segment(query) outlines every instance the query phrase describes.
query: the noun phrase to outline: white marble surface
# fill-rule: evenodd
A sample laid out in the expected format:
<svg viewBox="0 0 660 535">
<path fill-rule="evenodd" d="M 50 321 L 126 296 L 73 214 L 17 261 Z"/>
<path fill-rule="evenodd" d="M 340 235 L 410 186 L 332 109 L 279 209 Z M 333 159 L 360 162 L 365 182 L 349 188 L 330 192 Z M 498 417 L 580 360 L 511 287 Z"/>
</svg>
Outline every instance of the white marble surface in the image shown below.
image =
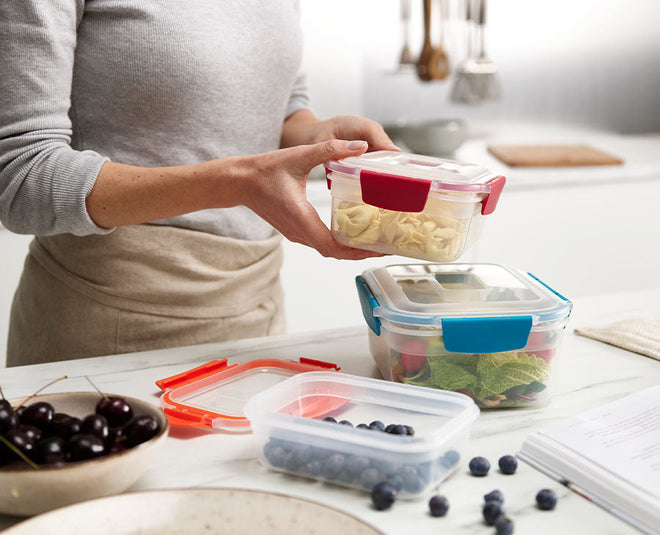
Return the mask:
<svg viewBox="0 0 660 535">
<path fill-rule="evenodd" d="M 380 512 L 371 509 L 368 494 L 287 476 L 266 470 L 255 459 L 251 435 L 233 435 L 220 432 L 205 432 L 183 437 L 172 433 L 152 467 L 130 490 L 189 487 L 238 487 L 280 492 L 324 503 L 358 516 L 389 534 L 410 533 L 413 528 L 416 533 L 495 533 L 481 521 L 480 508 L 484 494 L 498 487 L 506 495 L 506 511 L 516 524 L 516 533 L 555 534 L 560 532 L 598 535 L 637 533 L 633 528 L 523 463 L 514 476 L 503 476 L 494 468 L 486 478 L 474 478 L 467 473 L 467 464 L 442 485 L 440 491 L 450 499 L 451 509 L 445 518 L 433 518 L 428 515 L 426 500 L 396 502 L 390 511 Z M 548 406 L 535 409 L 501 410 L 482 413 L 473 427 L 466 457 L 484 455 L 495 465 L 501 455 L 515 453 L 529 434 L 553 422 L 635 391 L 660 383 L 660 361 L 575 335 L 573 328 L 660 313 L 660 290 L 656 290 L 605 295 L 577 300 L 559 356 L 558 391 Z M 378 373 L 369 353 L 365 325 L 350 328 L 313 332 L 266 339 L 258 339 L 65 362 L 0 370 L 0 382 L 7 397 L 27 395 L 54 378 L 66 374 L 70 378 L 51 387 L 48 391 L 90 389 L 84 376 L 89 375 L 104 391 L 133 396 L 158 404 L 159 391 L 153 382 L 212 359 L 227 357 L 231 363 L 266 357 L 294 359 L 304 356 L 339 363 L 345 373 L 377 377 Z M 534 494 L 543 487 L 555 488 L 560 498 L 556 511 L 540 512 L 534 505 Z M 19 519 L 0 516 L 0 529 L 15 523 Z"/>
</svg>

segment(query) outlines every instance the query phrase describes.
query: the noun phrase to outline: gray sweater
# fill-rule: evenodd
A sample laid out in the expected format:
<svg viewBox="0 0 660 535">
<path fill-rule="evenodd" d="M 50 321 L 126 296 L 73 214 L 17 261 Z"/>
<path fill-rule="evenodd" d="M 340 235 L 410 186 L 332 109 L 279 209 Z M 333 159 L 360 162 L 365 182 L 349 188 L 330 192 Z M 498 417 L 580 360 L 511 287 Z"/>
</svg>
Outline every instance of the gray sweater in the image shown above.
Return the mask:
<svg viewBox="0 0 660 535">
<path fill-rule="evenodd" d="M 254 154 L 278 149 L 283 120 L 292 113 L 309 106 L 308 93 L 299 72 L 302 42 L 297 1 L 224 0 L 0 0 L 0 221 L 14 232 L 30 234 L 71 233 L 81 235 L 108 231 L 95 225 L 86 212 L 85 201 L 105 160 L 141 166 L 161 166 L 190 164 L 227 156 Z M 265 239 L 274 229 L 248 209 L 242 206 L 226 209 L 206 210 L 158 222 L 243 239 Z"/>
</svg>

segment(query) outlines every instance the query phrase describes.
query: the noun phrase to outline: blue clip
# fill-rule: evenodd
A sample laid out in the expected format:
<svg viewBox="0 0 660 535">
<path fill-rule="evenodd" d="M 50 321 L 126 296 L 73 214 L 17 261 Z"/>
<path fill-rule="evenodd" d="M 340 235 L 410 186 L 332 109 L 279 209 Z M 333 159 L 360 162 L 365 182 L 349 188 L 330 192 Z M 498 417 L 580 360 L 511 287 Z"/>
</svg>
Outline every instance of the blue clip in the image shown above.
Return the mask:
<svg viewBox="0 0 660 535">
<path fill-rule="evenodd" d="M 361 306 L 362 312 L 367 324 L 376 335 L 380 337 L 381 329 L 381 321 L 372 314 L 375 307 L 379 306 L 378 302 L 375 298 L 364 278 L 359 274 L 355 279 Z"/>
</svg>

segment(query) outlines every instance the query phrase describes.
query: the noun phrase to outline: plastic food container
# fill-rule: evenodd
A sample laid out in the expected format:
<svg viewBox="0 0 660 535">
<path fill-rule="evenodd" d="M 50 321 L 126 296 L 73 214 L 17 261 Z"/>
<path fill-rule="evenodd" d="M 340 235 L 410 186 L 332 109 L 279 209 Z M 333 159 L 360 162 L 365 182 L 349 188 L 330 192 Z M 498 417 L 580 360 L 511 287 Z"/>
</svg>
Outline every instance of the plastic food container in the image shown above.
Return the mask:
<svg viewBox="0 0 660 535">
<path fill-rule="evenodd" d="M 380 371 L 387 380 L 463 393 L 473 398 L 481 408 L 502 408 L 541 405 L 549 400 L 553 390 L 556 353 L 571 311 L 572 303 L 534 276 L 511 268 L 494 264 L 404 264 L 370 269 L 355 279 L 364 317 L 368 325 L 370 349 Z"/>
<path fill-rule="evenodd" d="M 481 234 L 484 216 L 493 212 L 505 183 L 505 178 L 477 165 L 439 158 L 392 151 L 380 151 L 325 163 L 327 181 L 332 197 L 331 230 L 336 240 L 345 245 L 362 249 L 438 262 L 449 262 L 458 259 L 467 247 L 476 241 Z"/>
<path fill-rule="evenodd" d="M 251 424 L 260 461 L 271 469 L 354 488 L 369 491 L 379 482 L 387 480 L 400 490 L 398 496 L 404 498 L 427 497 L 427 493 L 456 469 L 469 437 L 470 427 L 480 411 L 470 398 L 459 394 L 332 372 L 311 372 L 294 376 L 251 398 L 245 406 L 245 413 Z M 405 435 L 375 429 L 375 421 L 405 429 Z"/>
</svg>

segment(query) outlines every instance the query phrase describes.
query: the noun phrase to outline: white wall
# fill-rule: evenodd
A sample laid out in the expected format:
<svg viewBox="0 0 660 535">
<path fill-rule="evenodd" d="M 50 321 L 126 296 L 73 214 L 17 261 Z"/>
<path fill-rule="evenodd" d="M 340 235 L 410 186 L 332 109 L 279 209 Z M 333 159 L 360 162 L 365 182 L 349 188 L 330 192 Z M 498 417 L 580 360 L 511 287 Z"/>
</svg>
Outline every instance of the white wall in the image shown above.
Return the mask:
<svg viewBox="0 0 660 535">
<path fill-rule="evenodd" d="M 395 74 L 394 70 L 401 46 L 402 34 L 399 18 L 399 0 L 336 0 L 329 2 L 302 0 L 302 16 L 306 46 L 304 63 L 317 112 L 325 117 L 343 113 L 358 113 L 386 122 L 402 119 L 457 116 L 482 120 L 536 120 L 602 128 L 625 133 L 660 132 L 660 34 L 657 30 L 657 0 L 631 0 L 624 2 L 593 0 L 540 2 L 525 0 L 491 0 L 488 6 L 486 42 L 488 54 L 499 67 L 504 99 L 498 102 L 473 107 L 449 103 L 448 96 L 453 76 L 442 82 L 422 83 L 411 72 Z M 463 23 L 457 18 L 461 0 L 446 0 L 449 20 L 445 33 L 445 43 L 451 60 L 460 62 L 464 53 Z M 412 0 L 413 14 L 411 42 L 416 53 L 421 45 L 421 0 Z"/>
</svg>

